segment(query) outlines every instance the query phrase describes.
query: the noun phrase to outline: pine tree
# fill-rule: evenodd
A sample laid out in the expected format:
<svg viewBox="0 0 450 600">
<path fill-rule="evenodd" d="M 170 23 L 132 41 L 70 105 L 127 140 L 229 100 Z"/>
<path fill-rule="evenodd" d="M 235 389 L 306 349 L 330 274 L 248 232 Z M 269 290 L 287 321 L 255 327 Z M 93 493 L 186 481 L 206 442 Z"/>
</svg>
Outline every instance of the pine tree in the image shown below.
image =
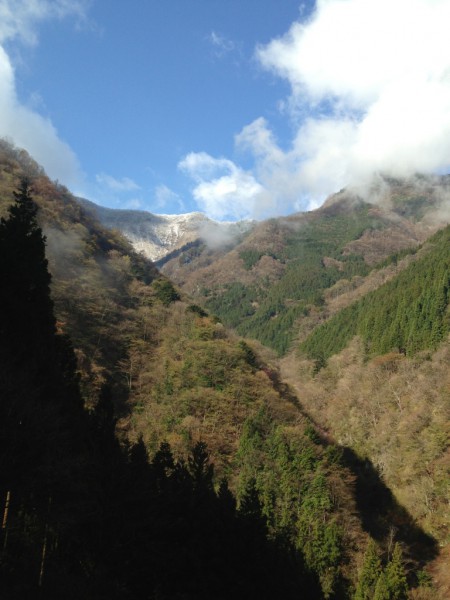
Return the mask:
<svg viewBox="0 0 450 600">
<path fill-rule="evenodd" d="M 23 180 L 14 195 L 15 203 L 10 207 L 8 219 L 0 219 L 0 499 L 8 502 L 8 512 L 3 529 L 3 546 L 6 553 L 22 557 L 23 564 L 16 563 L 16 572 L 39 587 L 43 585 L 52 532 L 62 523 L 61 514 L 62 498 L 69 498 L 74 466 L 79 462 L 76 454 L 78 449 L 82 406 L 75 370 L 74 354 L 67 340 L 57 335 L 50 291 L 50 276 L 45 255 L 45 239 L 37 221 L 37 207 L 31 197 L 28 180 Z"/>
<path fill-rule="evenodd" d="M 376 545 L 374 541 L 370 539 L 365 555 L 363 564 L 359 576 L 358 582 L 353 600 L 370 600 L 373 596 L 377 582 L 380 576 L 382 570 L 381 565 L 381 561 L 378 554 Z"/>
<path fill-rule="evenodd" d="M 393 552 L 392 557 L 386 567 L 385 572 L 386 582 L 389 592 L 389 596 L 390 600 L 406 600 L 408 597 L 408 588 L 407 581 L 403 564 L 401 546 L 396 542 Z"/>
<path fill-rule="evenodd" d="M 194 447 L 191 454 L 188 459 L 188 469 L 193 481 L 194 489 L 199 492 L 211 492 L 213 489 L 213 478 L 214 470 L 213 466 L 209 461 L 209 456 L 206 444 L 200 441 Z"/>
<path fill-rule="evenodd" d="M 8 489 L 22 485 L 26 486 L 45 454 L 50 423 L 53 419 L 46 412 L 46 397 L 48 390 L 53 384 L 52 379 L 55 327 L 52 302 L 50 298 L 50 277 L 45 256 L 45 239 L 37 223 L 37 207 L 31 198 L 28 181 L 24 180 L 15 195 L 15 203 L 9 208 L 9 218 L 0 220 L 0 345 L 0 387 L 1 393 L 0 416 L 0 447 L 3 484 Z"/>
<path fill-rule="evenodd" d="M 374 593 L 373 600 L 391 600 L 389 588 L 387 582 L 386 576 L 384 572 L 382 572 L 379 577 L 376 584 Z"/>
</svg>

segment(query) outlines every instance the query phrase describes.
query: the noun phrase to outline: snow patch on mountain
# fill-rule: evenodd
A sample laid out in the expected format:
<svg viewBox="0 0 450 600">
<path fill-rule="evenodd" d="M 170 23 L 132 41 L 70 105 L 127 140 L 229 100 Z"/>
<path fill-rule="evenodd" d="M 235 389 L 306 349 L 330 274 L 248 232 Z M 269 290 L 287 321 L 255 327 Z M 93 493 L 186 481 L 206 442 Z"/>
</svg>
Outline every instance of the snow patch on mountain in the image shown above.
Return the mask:
<svg viewBox="0 0 450 600">
<path fill-rule="evenodd" d="M 216 248 L 231 242 L 238 235 L 252 227 L 252 222 L 248 221 L 238 222 L 218 222 L 208 218 L 203 213 L 197 212 L 175 215 L 159 214 L 157 215 L 146 211 L 114 209 L 106 208 L 84 199 L 78 199 L 86 210 L 95 216 L 106 227 L 116 229 L 126 236 L 136 251 L 141 252 L 148 258 L 155 262 L 163 258 L 170 253 L 196 240 L 200 239 L 210 246 Z"/>
</svg>

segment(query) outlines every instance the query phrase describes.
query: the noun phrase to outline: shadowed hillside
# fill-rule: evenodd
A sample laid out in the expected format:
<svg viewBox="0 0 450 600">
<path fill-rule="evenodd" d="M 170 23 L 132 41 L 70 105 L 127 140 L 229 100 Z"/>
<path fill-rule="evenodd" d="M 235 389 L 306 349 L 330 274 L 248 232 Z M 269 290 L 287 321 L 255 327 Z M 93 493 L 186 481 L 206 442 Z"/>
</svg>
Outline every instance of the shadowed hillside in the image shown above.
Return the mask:
<svg viewBox="0 0 450 600">
<path fill-rule="evenodd" d="M 285 548 L 286 554 L 273 559 L 288 570 L 292 564 L 309 592 L 324 598 L 351 598 L 358 586 L 370 533 L 377 541 L 381 573 L 389 573 L 396 556 L 402 570 L 407 567 L 409 585 L 417 586 L 417 572 L 433 553 L 433 543 L 410 525 L 411 519 L 398 503 L 392 502 L 382 479 L 371 479 L 371 502 L 380 495 L 380 528 L 368 523 L 364 477 L 336 444 L 323 441 L 297 399 L 280 380 L 275 363 L 262 359 L 255 346 L 229 333 L 221 322 L 179 291 L 117 233 L 110 233 L 84 211 L 66 189 L 52 183 L 27 155 L 4 144 L 0 179 L 3 216 L 12 200 L 12 191 L 25 173 L 30 178 L 32 192 L 39 207 L 38 219 L 46 234 L 49 267 L 53 277 L 51 290 L 55 305 L 57 335 L 68 334 L 74 343 L 83 404 L 95 417 L 91 426 L 99 435 L 104 423 L 109 446 L 90 444 L 98 454 L 90 477 L 101 486 L 91 498 L 100 508 L 107 499 L 103 511 L 93 510 L 82 535 L 96 532 L 89 542 L 89 552 L 83 565 L 91 585 L 104 585 L 130 542 L 127 531 L 110 525 L 121 522 L 121 511 L 129 509 L 133 533 L 139 531 L 141 517 L 147 519 L 143 545 L 162 569 L 152 541 L 168 557 L 173 540 L 180 545 L 176 557 L 198 555 L 197 571 L 204 564 L 214 569 L 202 593 L 188 590 L 193 581 L 192 572 L 176 580 L 177 567 L 161 571 L 168 575 L 162 588 L 170 599 L 189 592 L 193 598 L 207 597 L 216 588 L 224 557 L 201 551 L 202 544 L 180 504 L 189 504 L 200 528 L 206 527 L 196 510 L 194 449 L 206 441 L 217 477 L 209 480 L 208 498 L 230 494 L 222 478 L 227 478 L 245 523 L 244 528 L 252 544 L 261 541 L 262 565 L 270 563 L 271 547 Z M 185 500 L 174 504 L 161 531 L 142 506 L 135 507 L 142 496 L 165 504 L 171 497 Z M 141 558 L 127 567 L 125 579 L 112 577 L 113 597 L 126 597 L 119 586 L 135 591 L 146 570 Z M 137 486 L 133 500 L 124 492 L 134 467 L 149 473 L 152 492 Z M 313 222 L 310 229 L 327 245 L 326 232 L 340 227 L 332 217 L 321 226 Z M 171 443 L 171 459 L 165 445 L 164 475 L 157 475 L 162 441 Z M 294 238 L 291 249 L 294 262 L 309 242 Z M 360 229 L 360 219 L 373 219 L 364 205 L 350 229 Z M 408 561 L 404 565 L 392 549 L 398 540 Z M 107 564 L 94 558 L 112 544 Z M 171 528 L 172 519 L 178 519 L 185 534 L 175 534 Z M 345 227 L 339 243 L 342 250 L 350 234 Z M 364 261 L 352 258 L 342 261 L 360 268 Z M 210 474 L 204 454 L 199 473 Z M 264 590 L 264 576 L 255 568 L 252 576 L 261 577 L 260 590 Z M 140 459 L 150 452 L 150 472 Z M 261 597 L 273 597 L 276 592 L 269 585 Z M 166 476 L 170 479 L 168 496 L 161 488 Z M 247 585 L 244 572 L 239 578 L 242 591 Z M 42 538 L 39 533 L 32 543 L 38 548 Z M 171 588 L 174 580 L 181 582 L 181 588 Z M 115 428 L 122 446 L 112 436 Z M 140 573 L 133 579 L 133 567 Z M 101 530 L 94 526 L 98 518 Z"/>
</svg>

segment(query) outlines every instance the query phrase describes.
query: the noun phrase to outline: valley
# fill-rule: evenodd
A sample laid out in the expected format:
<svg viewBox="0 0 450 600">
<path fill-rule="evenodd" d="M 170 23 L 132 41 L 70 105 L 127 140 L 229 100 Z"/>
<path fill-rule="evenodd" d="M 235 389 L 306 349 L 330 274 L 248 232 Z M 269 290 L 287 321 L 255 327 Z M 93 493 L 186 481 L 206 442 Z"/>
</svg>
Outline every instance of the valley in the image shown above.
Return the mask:
<svg viewBox="0 0 450 600">
<path fill-rule="evenodd" d="M 376 181 L 366 197 L 346 189 L 331 197 L 319 210 L 266 221 L 220 226 L 195 215 L 179 219 L 133 212 L 122 226 L 123 211 L 100 210 L 77 200 L 67 189 L 50 181 L 32 158 L 4 141 L 0 149 L 0 211 L 4 219 L 22 178 L 28 176 L 45 240 L 58 337 L 67 335 L 73 344 L 79 392 L 85 412 L 99 416 L 106 389 L 114 415 L 110 448 L 133 448 L 149 455 L 145 463 L 156 469 L 163 450 L 195 479 L 193 448 L 207 447 L 199 473 L 208 481 L 208 494 L 229 493 L 248 532 L 226 540 L 233 547 L 243 535 L 249 548 L 257 540 L 267 540 L 266 566 L 276 554 L 276 577 L 294 578 L 282 597 L 333 598 L 383 598 L 446 599 L 450 593 L 448 572 L 450 477 L 450 341 L 449 179 L 444 177 Z M 106 560 L 107 536 L 78 543 L 84 567 L 78 572 L 53 543 L 54 565 L 62 565 L 95 598 L 96 588 L 112 577 L 116 558 L 127 554 L 130 543 L 128 520 L 110 563 Z M 167 545 L 165 557 L 186 553 L 205 561 L 202 544 L 209 547 L 211 576 L 203 591 L 192 591 L 192 598 L 209 597 L 220 579 L 232 586 L 221 567 L 227 562 L 208 535 L 208 519 L 199 518 L 198 545 L 184 547 L 171 528 L 163 531 Z M 108 590 L 112 597 L 145 597 L 137 582 L 146 581 L 138 561 L 134 581 L 132 568 Z M 99 506 L 112 488 L 119 496 L 127 476 L 145 484 L 122 464 L 125 479 L 111 486 L 100 477 L 98 487 L 87 492 Z M 152 597 L 178 598 L 186 589 L 172 589 L 168 580 L 151 579 Z M 42 541 L 40 525 L 16 541 L 39 555 Z M 71 527 L 61 527 L 67 508 L 61 499 L 62 521 L 54 521 L 55 535 L 73 544 Z M 264 575 L 251 562 L 249 580 L 260 577 L 259 597 L 274 597 L 275 591 L 264 591 Z M 191 510 L 216 511 L 193 492 Z M 246 573 L 239 571 L 239 588 L 234 597 L 245 597 Z M 400 573 L 395 591 L 382 592 L 382 586 L 392 585 L 394 568 Z M 146 239 L 156 263 L 142 255 Z M 117 518 L 129 499 L 111 508 Z M 108 453 L 91 442 L 108 466 Z M 151 531 L 150 539 L 140 545 L 152 556 Z M 177 472 L 169 459 L 164 474 Z M 100 509 L 95 518 L 109 529 Z M 16 520 L 26 530 L 18 509 Z"/>
</svg>

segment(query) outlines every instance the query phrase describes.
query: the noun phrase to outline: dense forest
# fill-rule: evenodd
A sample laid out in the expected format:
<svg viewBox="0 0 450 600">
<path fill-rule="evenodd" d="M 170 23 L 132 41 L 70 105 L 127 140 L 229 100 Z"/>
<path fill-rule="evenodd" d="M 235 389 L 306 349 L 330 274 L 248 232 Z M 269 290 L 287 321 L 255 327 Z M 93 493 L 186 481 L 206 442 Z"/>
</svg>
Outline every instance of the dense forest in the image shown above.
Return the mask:
<svg viewBox="0 0 450 600">
<path fill-rule="evenodd" d="M 366 230 L 384 226 L 382 220 L 369 214 L 367 205 L 362 204 L 353 206 L 351 213 L 337 214 L 333 211 L 325 212 L 321 220 L 311 220 L 305 224 L 300 235 L 290 229 L 283 233 L 284 245 L 268 254 L 253 249 L 243 250 L 239 254 L 245 269 L 250 270 L 266 255 L 285 266 L 283 274 L 276 283 L 261 280 L 255 285 L 244 285 L 238 282 L 228 284 L 223 288 L 207 294 L 206 305 L 210 311 L 218 315 L 224 323 L 236 329 L 240 334 L 255 338 L 284 355 L 293 340 L 293 325 L 296 319 L 307 313 L 311 305 L 321 305 L 323 291 L 340 279 L 367 274 L 368 268 L 361 255 L 355 254 L 341 255 L 345 244 L 358 237 Z M 272 226 L 275 231 L 280 226 L 274 222 Z M 322 260 L 324 256 L 328 257 L 328 262 Z M 280 233 L 273 231 L 275 237 Z"/>
<path fill-rule="evenodd" d="M 450 299 L 450 226 L 433 236 L 427 243 L 429 249 L 421 259 L 416 261 L 401 273 L 396 278 L 363 297 L 360 301 L 349 306 L 318 328 L 301 344 L 301 348 L 320 365 L 332 355 L 344 349 L 355 335 L 359 335 L 364 341 L 368 356 L 380 355 L 394 350 L 409 356 L 426 349 L 435 349 L 440 342 L 447 337 L 450 330 L 450 316 L 447 309 Z"/>
<path fill-rule="evenodd" d="M 338 444 L 323 426 L 315 425 L 304 408 L 318 421 L 311 399 L 304 387 L 298 399 L 280 377 L 276 363 L 251 342 L 229 333 L 219 319 L 194 303 L 132 248 L 118 233 L 107 230 L 86 214 L 64 187 L 53 184 L 28 156 L 4 144 L 0 182 L 2 221 L 0 226 L 2 423 L 0 435 L 2 535 L 0 570 L 3 597 L 86 597 L 86 598 L 439 598 L 429 566 L 438 554 L 436 539 L 446 540 L 440 509 L 436 503 L 433 524 L 424 531 L 386 485 L 383 471 L 371 463 L 371 454 L 364 445 Z M 321 369 L 317 361 L 298 358 L 305 386 L 317 386 L 321 402 L 341 383 L 332 375 L 333 357 Z M 370 270 L 361 258 L 349 257 L 345 273 L 330 255 L 328 265 L 316 265 L 319 271 L 336 268 L 328 283 L 318 283 L 318 298 L 343 277 L 362 277 Z M 339 253 L 354 233 L 347 235 L 343 219 L 337 233 L 320 233 L 324 245 L 328 236 L 339 238 Z M 239 258 L 249 271 L 265 257 L 250 253 Z M 311 244 L 314 249 L 321 229 L 330 231 L 335 221 L 314 225 Z M 431 242 L 424 260 L 437 248 L 443 248 L 444 232 Z M 293 258 L 306 252 L 305 239 L 293 248 Z M 445 465 L 441 466 L 442 499 L 445 498 Z M 377 367 L 396 370 L 396 358 Z M 440 458 L 446 447 L 443 439 L 432 460 Z M 445 338 L 445 310 L 437 344 Z M 359 218 L 374 223 L 365 206 Z M 310 294 L 306 285 L 299 298 Z M 332 402 L 324 413 L 332 415 Z"/>
</svg>

